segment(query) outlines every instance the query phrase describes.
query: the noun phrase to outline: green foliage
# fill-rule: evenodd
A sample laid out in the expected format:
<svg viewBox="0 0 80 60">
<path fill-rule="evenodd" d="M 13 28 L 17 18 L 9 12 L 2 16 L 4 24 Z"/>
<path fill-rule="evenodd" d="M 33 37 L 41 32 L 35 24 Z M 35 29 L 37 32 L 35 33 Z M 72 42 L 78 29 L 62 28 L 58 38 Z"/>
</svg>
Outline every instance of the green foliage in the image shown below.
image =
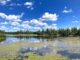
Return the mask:
<svg viewBox="0 0 80 60">
<path fill-rule="evenodd" d="M 78 32 L 78 29 L 74 27 L 74 28 L 71 29 L 71 35 L 76 36 Z"/>
<path fill-rule="evenodd" d="M 78 29 L 77 35 L 80 36 L 80 29 Z"/>
<path fill-rule="evenodd" d="M 5 37 L 5 32 L 4 31 L 0 31 L 0 42 L 5 40 L 6 36 Z"/>
<path fill-rule="evenodd" d="M 80 36 L 80 29 L 78 29 L 74 27 L 75 28 L 68 29 L 70 28 L 65 29 L 61 29 L 57 30 L 53 29 L 48 29 L 40 31 L 37 31 L 36 34 L 46 36 L 61 36 L 65 37 L 72 36 Z"/>
<path fill-rule="evenodd" d="M 59 29 L 58 32 L 59 35 L 62 36 L 69 36 L 71 32 L 70 31 L 69 29 Z"/>
<path fill-rule="evenodd" d="M 60 36 L 64 36 L 62 37 L 69 36 L 80 36 L 80 29 L 78 29 L 74 27 L 70 29 L 69 28 L 65 29 L 57 29 L 59 30 L 51 29 L 45 29 L 44 31 L 44 28 L 41 32 L 41 30 L 33 32 L 34 31 L 22 31 L 10 32 L 5 32 L 8 34 L 19 34 L 17 35 L 24 34 L 29 34 L 27 35 L 32 34 L 33 34 L 34 37 L 36 35 L 44 37 L 47 36 L 54 36 L 52 37 L 57 36 L 55 37 Z"/>
</svg>

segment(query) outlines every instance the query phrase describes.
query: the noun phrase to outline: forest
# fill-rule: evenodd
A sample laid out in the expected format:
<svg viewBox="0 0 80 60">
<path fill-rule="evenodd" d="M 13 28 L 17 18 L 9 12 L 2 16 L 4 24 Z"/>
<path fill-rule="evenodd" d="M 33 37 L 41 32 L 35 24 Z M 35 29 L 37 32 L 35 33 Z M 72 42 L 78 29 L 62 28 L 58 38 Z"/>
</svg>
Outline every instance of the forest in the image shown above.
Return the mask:
<svg viewBox="0 0 80 60">
<path fill-rule="evenodd" d="M 10 32 L 4 32 L 7 34 L 35 34 L 41 36 L 60 36 L 64 37 L 73 36 L 80 36 L 80 28 L 78 29 L 75 27 L 74 27 L 70 29 L 69 28 L 65 29 L 57 29 L 59 30 L 53 29 L 44 29 L 46 30 L 42 29 L 44 30 L 32 31 L 22 31 Z"/>
</svg>

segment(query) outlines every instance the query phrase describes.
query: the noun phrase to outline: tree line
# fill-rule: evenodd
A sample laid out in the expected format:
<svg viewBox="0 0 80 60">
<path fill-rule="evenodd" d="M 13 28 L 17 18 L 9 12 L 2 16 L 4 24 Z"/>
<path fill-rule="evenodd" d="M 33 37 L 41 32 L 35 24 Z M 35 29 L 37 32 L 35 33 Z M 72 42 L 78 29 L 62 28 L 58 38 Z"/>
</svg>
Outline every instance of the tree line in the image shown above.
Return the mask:
<svg viewBox="0 0 80 60">
<path fill-rule="evenodd" d="M 57 29 L 59 30 L 52 29 L 48 29 L 40 31 L 36 31 L 35 34 L 42 35 L 57 36 L 65 36 L 63 37 L 67 36 L 65 37 L 70 36 L 80 36 L 80 28 L 78 29 L 74 27 L 75 28 L 68 29 L 70 28 L 64 29 Z"/>
<path fill-rule="evenodd" d="M 65 29 L 57 29 L 59 30 L 51 29 L 44 29 L 46 30 L 42 29 L 44 30 L 34 31 L 36 32 L 30 31 L 21 31 L 11 32 L 7 32 L 0 30 L 0 41 L 1 41 L 5 40 L 6 36 L 6 34 L 34 34 L 32 35 L 36 34 L 38 36 L 43 36 L 41 37 L 46 36 L 50 37 L 48 36 L 53 37 L 53 36 L 60 37 L 61 36 L 62 37 L 75 36 L 80 36 L 80 28 L 78 29 L 75 27 L 70 29 L 69 28 Z"/>
<path fill-rule="evenodd" d="M 1 31 L 0 29 L 0 36 L 2 36 L 6 34 L 32 34 L 43 35 L 47 35 L 60 36 L 80 36 L 80 28 L 78 29 L 76 27 L 69 29 L 70 28 L 64 29 L 57 29 L 59 30 L 51 29 L 44 29 L 46 30 L 42 29 L 44 30 L 34 31 L 36 32 L 30 31 L 19 31 L 13 32 L 9 32 Z"/>
<path fill-rule="evenodd" d="M 46 30 L 42 29 L 44 30 L 34 31 L 36 32 L 30 31 L 22 31 L 10 32 L 6 32 L 9 34 L 35 34 L 43 36 L 80 36 L 80 28 L 78 29 L 75 27 L 74 27 L 70 29 L 69 28 L 63 29 L 57 29 L 59 30 L 51 29 L 44 29 Z"/>
</svg>

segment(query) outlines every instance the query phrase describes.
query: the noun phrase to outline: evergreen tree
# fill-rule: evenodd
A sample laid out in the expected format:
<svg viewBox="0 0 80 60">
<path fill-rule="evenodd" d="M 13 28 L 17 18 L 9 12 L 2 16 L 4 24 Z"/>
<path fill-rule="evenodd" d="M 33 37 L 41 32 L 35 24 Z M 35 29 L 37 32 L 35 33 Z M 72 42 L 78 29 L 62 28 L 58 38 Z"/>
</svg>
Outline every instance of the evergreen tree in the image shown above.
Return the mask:
<svg viewBox="0 0 80 60">
<path fill-rule="evenodd" d="M 71 35 L 76 36 L 78 31 L 77 28 L 75 28 L 75 27 L 71 29 Z"/>
</svg>

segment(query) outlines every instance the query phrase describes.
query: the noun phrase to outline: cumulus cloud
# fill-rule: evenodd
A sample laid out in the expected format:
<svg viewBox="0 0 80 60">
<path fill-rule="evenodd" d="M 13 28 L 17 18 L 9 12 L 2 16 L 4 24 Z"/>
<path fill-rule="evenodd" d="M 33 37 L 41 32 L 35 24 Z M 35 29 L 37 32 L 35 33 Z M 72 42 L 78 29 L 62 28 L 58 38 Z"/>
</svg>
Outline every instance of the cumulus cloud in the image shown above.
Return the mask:
<svg viewBox="0 0 80 60">
<path fill-rule="evenodd" d="M 5 17 L 7 20 L 16 20 L 20 18 L 20 16 L 13 15 L 9 15 Z"/>
<path fill-rule="evenodd" d="M 46 29 L 48 28 L 49 29 L 57 29 L 57 24 L 50 24 L 52 25 L 48 25 L 43 28 Z"/>
<path fill-rule="evenodd" d="M 44 21 L 57 21 L 58 19 L 58 15 L 56 13 L 52 14 L 48 12 L 45 12 L 44 14 L 40 19 Z"/>
<path fill-rule="evenodd" d="M 19 26 L 20 25 L 19 22 L 11 22 L 10 24 L 13 26 Z"/>
<path fill-rule="evenodd" d="M 20 25 L 24 30 L 28 30 L 35 31 L 45 29 L 49 28 L 50 29 L 57 29 L 57 25 L 55 24 L 48 25 L 47 23 L 40 21 L 36 19 L 32 19 L 31 21 L 26 21 L 25 23 L 21 23 L 21 25 Z"/>
<path fill-rule="evenodd" d="M 24 29 L 29 30 L 41 30 L 42 25 L 43 26 L 47 26 L 47 23 L 45 23 L 41 21 L 36 19 L 31 19 L 33 20 L 23 21 L 20 26 Z"/>
<path fill-rule="evenodd" d="M 23 21 L 22 24 L 29 24 L 31 22 L 27 21 Z"/>
<path fill-rule="evenodd" d="M 10 0 L 0 0 L 0 4 L 2 5 L 6 5 Z"/>
<path fill-rule="evenodd" d="M 72 11 L 72 9 L 68 9 L 66 6 L 62 12 L 65 13 L 71 13 Z"/>
<path fill-rule="evenodd" d="M 14 31 L 19 30 L 33 30 L 31 31 L 35 30 L 33 31 L 40 30 L 49 28 L 52 29 L 57 29 L 57 24 L 51 24 L 49 25 L 46 21 L 45 23 L 46 20 L 51 21 L 57 21 L 58 17 L 58 15 L 56 14 L 52 14 L 47 12 L 41 16 L 41 20 L 40 18 L 38 19 L 24 20 L 26 21 L 22 20 L 21 21 L 21 17 L 23 17 L 24 13 L 21 13 L 21 15 L 10 15 L 12 14 L 8 15 L 4 13 L 0 13 L 0 18 L 4 19 L 2 20 L 6 22 L 1 22 L 0 25 L 4 25 L 3 26 L 8 24 L 8 26 L 13 27 L 11 30 L 16 30 Z M 4 29 L 5 29 L 5 28 L 4 27 Z"/>
<path fill-rule="evenodd" d="M 0 13 L 0 17 L 6 20 L 18 21 L 22 21 L 19 19 L 23 16 L 19 15 L 8 15 L 4 13 Z"/>
<path fill-rule="evenodd" d="M 26 30 L 31 28 L 33 27 L 28 24 L 22 24 L 20 25 L 23 29 L 27 29 Z"/>
<path fill-rule="evenodd" d="M 38 26 L 46 26 L 48 24 L 36 19 L 32 19 L 30 22 L 30 23 L 35 25 Z"/>
</svg>

